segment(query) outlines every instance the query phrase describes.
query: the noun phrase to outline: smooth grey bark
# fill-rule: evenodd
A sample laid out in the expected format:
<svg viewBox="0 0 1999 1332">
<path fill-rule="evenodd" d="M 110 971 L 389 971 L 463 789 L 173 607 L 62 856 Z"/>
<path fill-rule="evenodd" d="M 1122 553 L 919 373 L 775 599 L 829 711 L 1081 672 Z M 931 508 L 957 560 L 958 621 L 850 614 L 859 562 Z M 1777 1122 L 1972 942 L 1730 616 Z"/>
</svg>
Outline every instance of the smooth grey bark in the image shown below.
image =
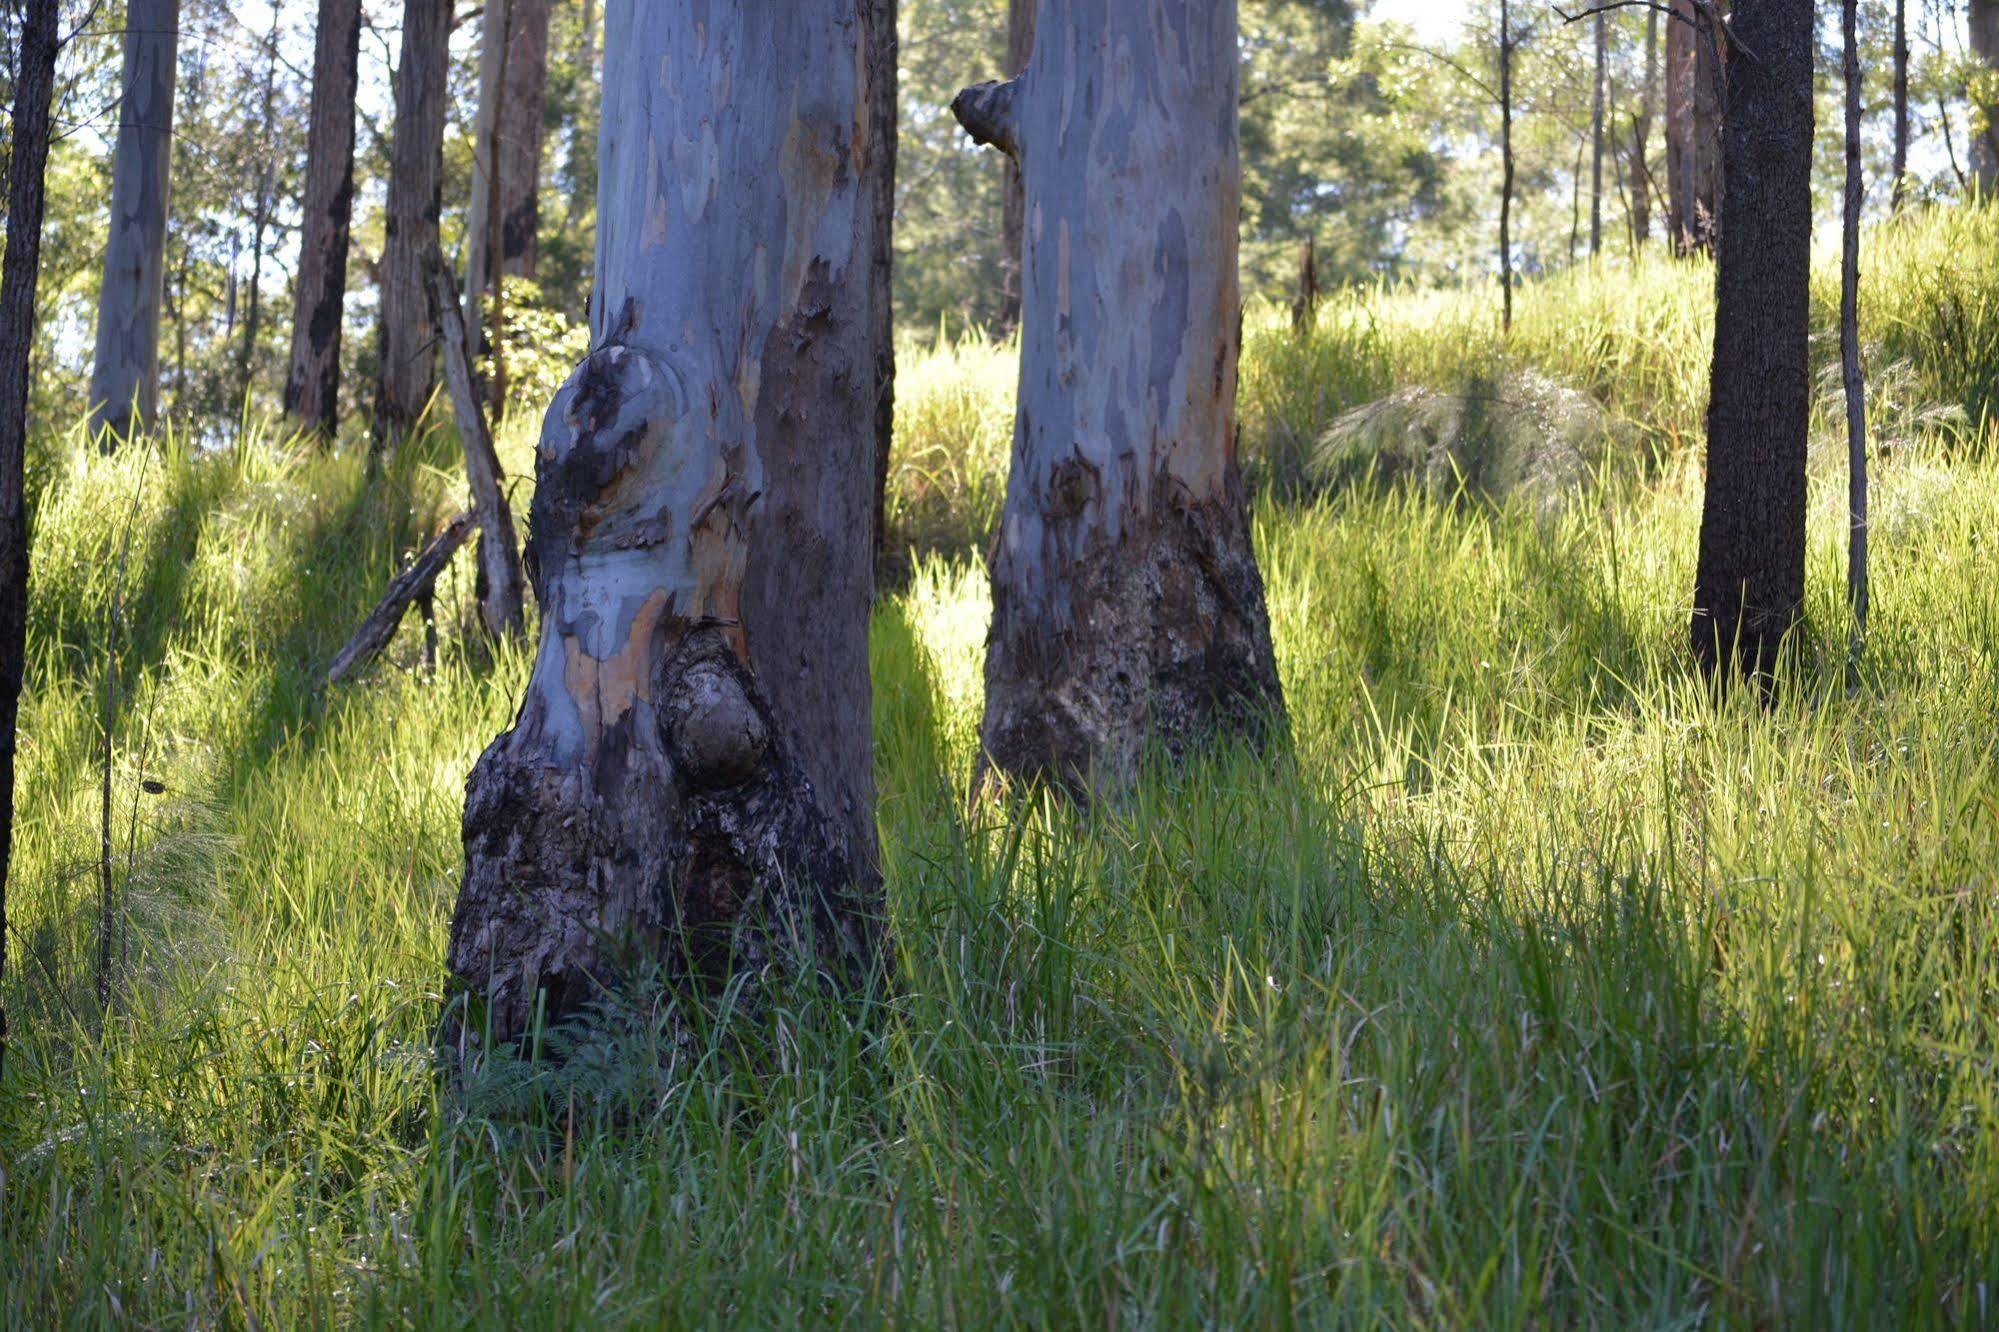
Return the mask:
<svg viewBox="0 0 1999 1332">
<path fill-rule="evenodd" d="M 1004 172 L 1000 304 L 997 326 L 1001 334 L 1010 334 L 1020 323 L 1022 290 L 1022 263 L 1026 214 L 1024 188 L 1019 163 L 1009 154 L 1001 158 Z M 1027 66 L 1033 52 L 1037 0 L 1008 0 L 1008 34 L 1004 68 L 1005 77 L 1017 78 Z"/>
<path fill-rule="evenodd" d="M 499 210 L 497 267 L 502 276 L 534 278 L 538 271 L 539 203 L 548 66 L 549 0 L 509 0 L 508 47 L 503 73 L 503 95 L 497 116 L 497 169 L 494 183 Z"/>
<path fill-rule="evenodd" d="M 25 446 L 41 242 L 45 207 L 45 171 L 51 135 L 51 105 L 59 41 L 57 0 L 27 0 L 22 17 L 19 59 L 15 73 L 8 175 L 7 233 L 0 265 L 0 1086 L 4 1086 L 5 1060 L 9 1036 L 4 1000 L 7 947 L 7 883 L 11 863 L 19 702 L 24 680 L 30 556 L 30 537 L 25 504 Z"/>
<path fill-rule="evenodd" d="M 1668 25 L 1667 88 L 1668 188 L 1669 231 L 1677 253 L 1707 253 L 1713 250 L 1721 214 L 1721 144 L 1727 40 L 1712 18 L 1721 6 L 1695 4 L 1693 0 L 1673 0 L 1675 17 Z"/>
<path fill-rule="evenodd" d="M 488 336 L 487 301 L 497 287 L 497 254 L 500 248 L 500 214 L 496 205 L 500 164 L 500 107 L 506 93 L 506 70 L 513 0 L 488 0 L 484 8 L 478 101 L 473 136 L 471 192 L 466 215 L 464 296 L 470 345 L 476 355 L 486 354 Z"/>
<path fill-rule="evenodd" d="M 884 954 L 874 815 L 868 651 L 876 410 L 875 256 L 885 147 L 875 134 L 873 60 L 890 7 L 875 0 L 696 6 L 613 0 L 607 3 L 594 350 L 554 399 L 539 448 L 530 548 L 543 627 L 537 661 L 514 727 L 489 748 L 470 779 L 464 825 L 467 867 L 448 959 L 468 1011 L 447 1021 L 447 1035 L 519 1039 L 539 1015 L 556 1021 L 647 972 L 696 988 L 785 970 L 859 981 Z"/>
<path fill-rule="evenodd" d="M 427 256 L 439 245 L 443 135 L 448 82 L 452 0 L 404 0 L 402 48 L 394 83 L 395 114 L 385 220 L 386 236 L 380 268 L 381 308 L 381 353 L 373 438 L 377 449 L 392 446 L 413 430 L 431 401 L 435 383 L 436 331 L 426 279 Z"/>
<path fill-rule="evenodd" d="M 1869 493 L 1866 386 L 1859 327 L 1859 302 L 1862 216 L 1864 205 L 1864 179 L 1862 149 L 1862 74 L 1859 53 L 1857 0 L 1844 0 L 1842 13 L 1844 104 L 1844 192 L 1842 228 L 1841 350 L 1849 445 L 1849 531 L 1847 589 L 1853 620 L 1850 658 L 1857 662 L 1865 642 L 1870 606 L 1868 555 L 1869 535 Z"/>
<path fill-rule="evenodd" d="M 1128 781 L 1149 742 L 1178 754 L 1218 730 L 1252 732 L 1284 722 L 1261 577 L 1254 558 L 1237 455 L 1236 395 L 1241 326 L 1237 8 L 1234 0 L 1043 0 L 1032 59 L 1019 79 L 967 89 L 953 109 L 974 138 L 1014 155 L 1023 168 L 1027 205 L 1019 408 L 1008 493 L 992 571 L 994 614 L 988 647 L 983 760 L 1001 772 L 1088 789 Z"/>
<path fill-rule="evenodd" d="M 288 415 L 304 429 L 323 438 L 332 434 L 337 424 L 340 363 L 350 239 L 361 9 L 360 0 L 319 0 L 294 315 L 284 403 Z"/>
<path fill-rule="evenodd" d="M 1970 154 L 1974 180 L 1980 192 L 1989 194 L 1999 187 L 1999 103 L 1981 98 L 1974 108 L 1974 131 Z M 1969 0 L 1969 24 L 1972 49 L 1982 66 L 1986 87 L 1999 85 L 1999 0 Z"/>
<path fill-rule="evenodd" d="M 1771 678 L 1785 641 L 1802 614 L 1806 573 L 1807 441 L 1811 399 L 1809 335 L 1815 44 L 1813 0 L 1744 0 L 1731 22 L 1746 55 L 1729 61 L 1724 132 L 1725 183 L 1718 251 L 1716 335 L 1708 423 L 1708 463 L 1691 636 L 1699 664 L 1711 674 Z"/>
<path fill-rule="evenodd" d="M 179 0 L 128 0 L 109 224 L 99 308 L 90 399 L 90 428 L 118 439 L 155 424 L 158 405 L 159 347 L 180 11 Z"/>
</svg>

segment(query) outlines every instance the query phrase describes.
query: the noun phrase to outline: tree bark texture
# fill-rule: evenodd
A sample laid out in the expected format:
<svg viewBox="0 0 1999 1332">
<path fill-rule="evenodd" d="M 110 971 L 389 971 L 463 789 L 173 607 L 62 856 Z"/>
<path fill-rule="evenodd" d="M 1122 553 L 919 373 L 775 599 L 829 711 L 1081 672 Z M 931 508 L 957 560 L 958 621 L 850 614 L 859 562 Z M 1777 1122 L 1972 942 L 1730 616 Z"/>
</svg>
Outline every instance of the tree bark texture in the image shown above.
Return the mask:
<svg viewBox="0 0 1999 1332">
<path fill-rule="evenodd" d="M 894 229 L 896 170 L 899 151 L 899 55 L 898 0 L 873 0 L 881 15 L 871 30 L 876 48 L 870 53 L 872 107 L 870 135 L 880 167 L 872 177 L 876 193 L 872 212 L 877 228 L 873 251 L 873 313 L 876 321 L 875 494 L 872 543 L 877 562 L 884 553 L 888 488 L 893 456 L 896 382 L 894 303 Z"/>
<path fill-rule="evenodd" d="M 890 8 L 876 0 L 795 5 L 608 2 L 594 350 L 553 401 L 540 445 L 531 541 L 544 633 L 517 723 L 486 752 L 470 780 L 464 828 L 468 867 L 451 934 L 450 965 L 478 1023 L 504 1042 L 588 1004 L 625 978 L 658 969 L 679 984 L 716 984 L 777 969 L 860 978 L 883 949 L 874 814 L 868 653 L 877 361 L 874 266 L 884 153 L 875 135 L 873 61 Z"/>
<path fill-rule="evenodd" d="M 1718 308 L 1708 427 L 1708 464 L 1692 635 L 1696 657 L 1709 672 L 1733 670 L 1765 677 L 1774 669 L 1783 640 L 1799 619 L 1805 591 L 1807 491 L 1806 467 L 1810 393 L 1808 346 L 1814 108 L 1814 20 L 1812 0 L 1760 0 L 1738 6 L 1732 25 L 1748 56 L 1729 62 L 1724 137 L 1725 187 L 1718 267 Z"/>
<path fill-rule="evenodd" d="M 1021 162 L 1029 211 L 1024 268 L 1021 378 L 1013 462 L 993 571 L 994 613 L 988 648 L 984 760 L 1002 772 L 1085 788 L 1127 781 L 1149 741 L 1177 754 L 1213 732 L 1282 723 L 1282 699 L 1239 471 L 1235 406 L 1241 329 L 1237 7 L 1232 0 L 1044 0 L 1028 69 L 1017 80 L 967 89 L 953 108 L 976 140 L 998 146 Z"/>
<path fill-rule="evenodd" d="M 1980 191 L 1989 194 L 1999 187 L 1999 105 L 1989 90 L 1999 86 L 1999 0 L 1969 0 L 1969 25 L 1972 48 L 1981 66 L 1982 87 L 1989 91 L 1975 99 L 1973 136 L 1970 153 L 1974 178 Z"/>
<path fill-rule="evenodd" d="M 538 270 L 539 196 L 548 69 L 549 0 L 510 0 L 506 58 L 496 127 L 497 147 L 496 196 L 500 212 L 498 268 L 502 276 L 534 278 Z"/>
<path fill-rule="evenodd" d="M 1674 0 L 1675 18 L 1668 23 L 1667 100 L 1669 227 L 1675 251 L 1684 254 L 1712 252 L 1719 225 L 1722 187 L 1721 144 L 1727 38 L 1693 0 Z"/>
<path fill-rule="evenodd" d="M 1026 203 L 1020 164 L 1012 155 L 1002 158 L 1004 177 L 1001 298 L 998 326 L 1003 333 L 1010 333 L 1018 327 L 1021 315 L 1023 250 L 1026 219 Z M 1008 0 L 1008 32 L 1004 71 L 1009 79 L 1018 78 L 1026 68 L 1033 51 L 1037 0 Z"/>
<path fill-rule="evenodd" d="M 25 446 L 41 242 L 45 202 L 45 171 L 50 142 L 51 104 L 58 44 L 58 0 L 27 0 L 22 17 L 19 58 L 15 73 L 8 176 L 8 222 L 4 255 L 0 260 L 0 1085 L 4 1085 L 4 1070 L 8 1036 L 4 999 L 7 934 L 6 888 L 11 861 L 19 701 L 24 681 L 30 549 L 25 500 Z"/>
<path fill-rule="evenodd" d="M 375 420 L 376 446 L 394 444 L 415 427 L 431 399 L 435 383 L 436 331 L 426 279 L 426 258 L 439 243 L 443 135 L 448 85 L 452 0 L 405 0 L 401 55 L 394 82 L 395 114 L 386 210 L 386 236 L 381 265 L 381 358 Z"/>
<path fill-rule="evenodd" d="M 320 0 L 315 38 L 315 55 L 292 336 L 285 391 L 285 410 L 297 424 L 319 436 L 330 436 L 338 424 L 338 395 L 353 193 L 356 105 L 361 14 L 360 0 Z"/>
<path fill-rule="evenodd" d="M 112 196 L 91 383 L 91 429 L 119 438 L 154 425 L 157 413 L 160 314 L 162 306 L 180 10 L 179 0 L 128 0 L 117 132 L 112 165 Z"/>
</svg>

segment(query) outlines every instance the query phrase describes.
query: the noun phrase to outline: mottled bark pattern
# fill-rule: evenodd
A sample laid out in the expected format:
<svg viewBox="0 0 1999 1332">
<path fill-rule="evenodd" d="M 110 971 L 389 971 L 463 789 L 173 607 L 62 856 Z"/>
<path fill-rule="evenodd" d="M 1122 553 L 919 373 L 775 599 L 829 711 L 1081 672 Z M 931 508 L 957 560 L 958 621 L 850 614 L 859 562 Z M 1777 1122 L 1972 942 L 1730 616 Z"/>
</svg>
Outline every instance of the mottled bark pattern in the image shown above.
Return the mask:
<svg viewBox="0 0 1999 1332">
<path fill-rule="evenodd" d="M 91 427 L 121 438 L 136 428 L 150 428 L 157 415 L 160 316 L 162 307 L 180 0 L 128 0 L 123 53 L 122 85 L 112 169 L 112 196 L 91 383 Z"/>
<path fill-rule="evenodd" d="M 1971 147 L 1972 164 L 1978 188 L 1987 195 L 1999 188 L 1999 104 L 1988 97 L 1978 98 L 1979 104 L 1974 109 L 1974 136 Z M 1982 86 L 1986 88 L 1999 87 L 1999 0 L 1969 0 L 1969 25 L 1972 48 L 1981 66 Z"/>
<path fill-rule="evenodd" d="M 1019 412 L 1009 488 L 993 570 L 994 614 L 988 649 L 984 758 L 1001 771 L 1086 787 L 1128 779 L 1148 741 L 1178 752 L 1217 729 L 1246 729 L 1283 711 L 1262 586 L 1253 553 L 1238 462 L 1235 407 L 1240 336 L 1237 10 L 1234 0 L 1046 0 L 1038 14 L 1034 55 L 1018 81 L 968 90 L 954 108 L 976 138 L 1012 152 L 1022 164 L 1028 205 Z"/>
<path fill-rule="evenodd" d="M 386 237 L 380 269 L 382 342 L 375 424 L 377 446 L 393 443 L 413 429 L 431 398 L 435 382 L 436 331 L 426 279 L 426 259 L 439 242 L 443 134 L 449 71 L 449 39 L 452 17 L 452 0 L 404 0 L 401 56 L 395 78 L 395 117 L 386 216 Z"/>
<path fill-rule="evenodd" d="M 548 66 L 549 0 L 510 0 L 503 96 L 498 110 L 496 195 L 500 211 L 498 267 L 503 276 L 534 278 L 538 270 L 539 198 Z"/>
<path fill-rule="evenodd" d="M 320 0 L 315 41 L 315 58 L 292 339 L 285 394 L 285 410 L 302 426 L 317 433 L 330 434 L 337 422 L 341 339 L 349 253 L 361 0 Z"/>
<path fill-rule="evenodd" d="M 1739 5 L 1732 24 L 1748 56 L 1730 62 L 1723 151 L 1727 176 L 1719 246 L 1718 309 L 1708 428 L 1708 467 L 1692 636 L 1702 667 L 1762 675 L 1774 669 L 1783 640 L 1799 618 L 1805 590 L 1807 490 L 1806 465 L 1810 394 L 1808 351 L 1814 109 L 1814 21 L 1812 0 L 1760 0 Z"/>
<path fill-rule="evenodd" d="M 575 1011 L 639 968 L 712 984 L 777 965 L 855 978 L 882 947 L 873 800 L 868 649 L 876 394 L 874 271 L 881 146 L 875 137 L 871 60 L 889 6 L 870 0 L 794 5 L 612 0 L 607 6 L 595 350 L 555 398 L 540 445 L 531 539 L 544 627 L 537 663 L 515 726 L 486 752 L 470 780 L 464 826 L 468 868 L 452 931 L 450 965 L 481 1023 L 505 1041 L 527 1031 L 540 1001 L 551 1018 Z"/>
<path fill-rule="evenodd" d="M 1705 12 L 1691 0 L 1674 0 L 1675 17 L 1667 25 L 1667 149 L 1669 230 L 1677 253 L 1705 253 L 1712 249 L 1720 223 L 1722 178 L 1721 151 L 1724 73 L 1728 39 L 1706 15 L 1721 8 L 1713 5 Z"/>
</svg>

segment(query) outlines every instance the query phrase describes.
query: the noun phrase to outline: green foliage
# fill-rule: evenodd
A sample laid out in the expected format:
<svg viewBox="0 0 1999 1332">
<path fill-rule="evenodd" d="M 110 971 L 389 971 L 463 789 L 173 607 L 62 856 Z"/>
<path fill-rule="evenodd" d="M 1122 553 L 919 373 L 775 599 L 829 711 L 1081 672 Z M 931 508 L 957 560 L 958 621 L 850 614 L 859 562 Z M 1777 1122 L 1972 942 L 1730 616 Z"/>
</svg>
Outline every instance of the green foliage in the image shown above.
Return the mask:
<svg viewBox="0 0 1999 1332">
<path fill-rule="evenodd" d="M 1999 1266 L 1999 807 L 1999 584 L 1990 575 L 1999 460 L 1952 430 L 1911 435 L 1879 462 L 1874 539 L 1880 597 L 1864 672 L 1804 653 L 1776 703 L 1711 698 L 1682 648 L 1701 487 L 1690 451 L 1557 513 L 1366 492 L 1258 509 L 1257 532 L 1297 743 L 1282 757 L 1219 750 L 1087 811 L 1037 799 L 967 808 L 989 607 L 976 559 L 926 554 L 875 613 L 879 809 L 900 971 L 895 991 L 843 1005 L 800 991 L 764 1015 L 548 1033 L 565 1065 L 513 1064 L 461 1093 L 442 1091 L 430 1060 L 465 772 L 513 710 L 529 661 L 478 645 L 468 560 L 440 589 L 441 657 L 424 672 L 414 626 L 365 681 L 322 695 L 318 673 L 402 559 L 460 499 L 449 437 L 404 450 L 384 474 L 253 431 L 223 450 L 168 442 L 103 458 L 74 437 L 44 439 L 9 1001 L 15 1036 L 0 1097 L 0 1324 L 557 1326 L 814 1325 L 1886 1326 L 1983 1324 Z M 1255 319 L 1245 371 L 1260 458 L 1338 411 L 1433 374 L 1454 385 L 1498 347 L 1487 298 L 1390 292 L 1335 302 L 1307 340 Z M 1640 422 L 1697 422 L 1701 268 L 1662 265 L 1613 278 L 1608 267 L 1532 288 L 1508 355 Z M 964 550 L 989 521 L 1004 453 L 1008 350 L 971 341 L 905 368 L 897 513 L 925 549 Z M 1913 220 L 1878 240 L 1869 305 L 1904 395 L 1935 407 L 1988 391 L 1945 350 L 1986 344 L 1994 218 L 1965 212 Z M 100 1017 L 91 993 L 99 699 L 115 676 L 116 1004 Z M 1844 488 L 1831 472 L 1814 486 L 1811 619 L 1839 624 Z M 501 442 L 515 471 L 531 445 L 525 418 Z"/>
<path fill-rule="evenodd" d="M 590 350 L 589 328 L 572 320 L 564 309 L 548 304 L 542 285 L 531 279 L 508 277 L 503 279 L 503 320 L 499 339 L 503 356 L 509 413 L 522 413 L 538 421 L 557 391 Z M 491 376 L 494 368 L 490 357 L 481 359 L 482 372 Z"/>
</svg>

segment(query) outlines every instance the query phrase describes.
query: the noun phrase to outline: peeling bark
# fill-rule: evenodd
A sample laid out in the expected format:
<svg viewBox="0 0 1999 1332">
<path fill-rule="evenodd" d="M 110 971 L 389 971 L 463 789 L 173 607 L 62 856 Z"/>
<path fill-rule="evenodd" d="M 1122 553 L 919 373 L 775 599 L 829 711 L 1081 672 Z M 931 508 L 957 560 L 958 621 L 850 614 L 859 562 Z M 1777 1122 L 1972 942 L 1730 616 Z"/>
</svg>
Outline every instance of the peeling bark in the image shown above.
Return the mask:
<svg viewBox="0 0 1999 1332">
<path fill-rule="evenodd" d="M 1284 710 L 1238 464 L 1235 407 L 1240 336 L 1237 10 L 1234 0 L 1046 0 L 1039 13 L 1033 57 L 1018 80 L 966 90 L 953 109 L 976 140 L 1002 147 L 1021 162 L 1027 198 L 1020 401 L 1012 468 L 994 567 L 983 744 L 985 761 L 1004 773 L 1053 779 L 1079 790 L 1127 781 L 1148 742 L 1180 753 L 1216 730 L 1253 731 Z"/>
<path fill-rule="evenodd" d="M 328 437 L 337 425 L 340 358 L 349 251 L 361 15 L 360 0 L 320 0 L 315 41 L 315 60 L 292 338 L 284 408 L 305 430 Z"/>
<path fill-rule="evenodd" d="M 128 0 L 121 91 L 112 172 L 112 197 L 90 393 L 92 430 L 117 439 L 153 426 L 157 415 L 160 313 L 163 299 L 164 257 L 169 200 L 180 0 Z"/>
<path fill-rule="evenodd" d="M 1733 24 L 1745 49 L 1755 54 L 1730 63 L 1723 153 L 1727 176 L 1719 243 L 1716 335 L 1708 426 L 1708 463 L 1692 631 L 1695 654 L 1706 671 L 1767 678 L 1776 667 L 1784 641 L 1800 617 L 1806 587 L 1807 441 L 1810 407 L 1809 324 L 1814 98 L 1814 20 L 1812 0 L 1762 0 L 1740 6 Z"/>
<path fill-rule="evenodd" d="M 632 976 L 659 970 L 679 985 L 717 985 L 777 968 L 857 981 L 884 949 L 875 840 L 867 641 L 875 444 L 877 173 L 888 168 L 872 114 L 882 0 L 833 0 L 813 5 L 607 3 L 595 349 L 555 398 L 540 443 L 530 551 L 544 623 L 537 663 L 514 727 L 489 748 L 471 777 L 463 826 L 468 866 L 452 929 L 449 964 L 470 1006 L 456 1034 L 489 1031 L 503 1043 L 588 1005 Z"/>
<path fill-rule="evenodd" d="M 432 398 L 435 382 L 436 331 L 425 274 L 427 257 L 439 242 L 443 134 L 453 0 L 404 0 L 402 53 L 395 77 L 395 114 L 386 215 L 386 236 L 380 270 L 381 306 L 381 355 L 374 432 L 377 449 L 394 444 L 414 428 Z"/>
</svg>

